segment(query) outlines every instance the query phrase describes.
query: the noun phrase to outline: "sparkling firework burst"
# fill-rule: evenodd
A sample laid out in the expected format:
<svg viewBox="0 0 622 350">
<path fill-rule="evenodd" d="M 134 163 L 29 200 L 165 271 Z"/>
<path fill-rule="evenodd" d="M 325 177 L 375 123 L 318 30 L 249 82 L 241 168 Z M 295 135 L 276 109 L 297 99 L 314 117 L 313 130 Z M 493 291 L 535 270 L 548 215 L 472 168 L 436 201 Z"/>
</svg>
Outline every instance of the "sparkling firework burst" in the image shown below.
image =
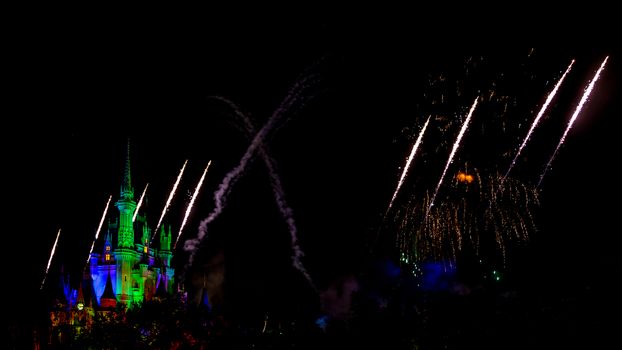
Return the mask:
<svg viewBox="0 0 622 350">
<path fill-rule="evenodd" d="M 454 261 L 461 250 L 468 248 L 478 253 L 481 247 L 493 241 L 505 257 L 506 244 L 512 241 L 525 242 L 535 227 L 532 212 L 538 204 L 538 195 L 534 187 L 514 178 L 506 178 L 503 187 L 499 187 L 504 178 L 498 173 L 484 175 L 475 169 L 470 171 L 458 172 L 451 183 L 438 197 L 436 204 L 425 217 L 432 196 L 428 193 L 423 200 L 413 200 L 404 204 L 395 217 L 395 223 L 397 231 L 397 243 L 403 260 L 415 261 L 429 259 Z"/>
<path fill-rule="evenodd" d="M 426 144 L 420 152 L 417 176 L 404 183 L 402 200 L 394 204 L 396 210 L 385 228 L 395 240 L 402 262 L 407 264 L 428 259 L 453 263 L 466 248 L 478 255 L 500 252 L 504 259 L 511 242 L 525 242 L 536 227 L 533 213 L 539 202 L 535 184 L 525 179 L 534 179 L 529 170 L 541 165 L 535 163 L 521 173 L 508 176 L 509 170 L 518 159 L 517 149 L 522 150 L 535 125 L 532 121 L 533 110 L 548 94 L 549 98 L 538 114 L 537 122 L 547 113 L 559 113 L 550 102 L 573 64 L 568 65 L 568 56 L 544 62 L 536 59 L 532 49 L 515 56 L 469 56 L 446 67 L 433 67 L 428 74 L 428 79 L 422 89 L 416 113 L 421 117 L 431 115 L 433 126 L 426 135 Z M 456 137 L 468 120 L 460 109 L 472 101 L 475 96 L 480 96 L 476 117 L 470 124 L 453 164 L 443 162 L 447 154 L 456 147 Z M 440 185 L 437 173 L 444 168 L 447 173 L 446 184 Z M 553 79 L 555 72 L 565 72 L 561 78 Z M 536 75 L 536 71 L 551 72 L 545 76 Z M 566 89 L 577 89 L 567 84 Z M 475 169 L 467 164 L 477 164 Z"/>
</svg>

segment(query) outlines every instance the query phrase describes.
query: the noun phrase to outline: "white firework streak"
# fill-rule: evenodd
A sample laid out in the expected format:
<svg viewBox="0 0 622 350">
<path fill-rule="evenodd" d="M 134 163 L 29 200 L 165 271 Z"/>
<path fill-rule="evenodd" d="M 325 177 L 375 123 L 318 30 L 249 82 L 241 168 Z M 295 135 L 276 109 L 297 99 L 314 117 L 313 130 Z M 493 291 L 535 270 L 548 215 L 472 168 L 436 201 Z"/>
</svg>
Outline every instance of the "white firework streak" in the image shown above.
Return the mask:
<svg viewBox="0 0 622 350">
<path fill-rule="evenodd" d="M 599 78 L 606 64 L 609 57 L 608 55 L 603 61 L 591 81 L 585 89 L 583 94 L 573 114 L 570 119 L 566 128 L 555 150 L 547 164 L 541 176 L 537 186 L 538 187 L 540 186 L 545 175 L 548 169 L 549 169 L 561 146 L 563 144 L 568 133 L 571 128 L 576 120 L 584 105 L 587 101 L 594 87 L 596 82 Z"/>
<path fill-rule="evenodd" d="M 61 231 L 61 229 L 59 229 L 52 249 L 50 255 L 45 272 L 44 277 L 41 284 L 40 289 L 41 290 L 42 290 L 47 277 L 48 272 L 51 264 L 51 262 L 55 253 L 55 251 L 59 238 Z"/>
<path fill-rule="evenodd" d="M 190 213 L 203 182 L 209 167 L 211 163 L 211 159 L 207 165 L 196 187 L 192 197 L 189 203 L 183 220 L 178 234 L 174 244 L 173 249 L 174 250 L 182 233 Z"/>
<path fill-rule="evenodd" d="M 553 89 L 549 94 L 545 102 L 542 107 L 538 113 L 517 153 L 511 163 L 506 173 L 501 180 L 501 185 L 507 177 L 514 166 L 519 156 L 529 139 L 533 131 L 538 124 L 540 120 L 550 103 L 556 95 L 559 88 L 564 80 L 566 76 L 570 71 L 575 61 L 574 58 L 570 63 L 566 70 Z"/>
<path fill-rule="evenodd" d="M 151 238 L 151 242 L 153 242 L 153 240 L 167 211 L 173 198 L 180 181 L 186 166 L 188 160 L 186 160 L 183 165 L 176 180 L 161 214 L 160 218 Z"/>
<path fill-rule="evenodd" d="M 473 113 L 478 103 L 479 97 L 476 97 L 474 101 L 459 133 L 454 144 L 451 152 L 443 172 L 438 183 L 429 205 L 425 215 L 424 220 L 426 219 L 434 203 L 435 198 L 437 194 L 445 176 L 449 166 L 452 162 L 455 154 L 460 144 L 460 142 L 467 128 Z"/>
<path fill-rule="evenodd" d="M 143 200 L 144 197 L 149 184 L 147 182 L 147 184 L 142 193 L 138 203 L 136 207 L 135 212 L 133 216 L 132 222 L 134 222 L 135 221 L 140 208 L 142 204 Z"/>
<path fill-rule="evenodd" d="M 403 171 L 391 200 L 387 209 L 387 213 L 389 211 L 401 187 L 408 172 L 411 163 L 419 147 L 429 122 L 431 116 L 429 116 L 421 130 L 419 134 L 407 160 Z"/>
<path fill-rule="evenodd" d="M 89 254 L 86 262 L 87 266 L 90 260 L 93 249 L 96 241 L 97 241 L 99 234 L 100 231 L 106 216 L 112 196 L 113 195 L 111 195 L 108 200 L 104 211 L 97 230 L 89 252 Z"/>
</svg>

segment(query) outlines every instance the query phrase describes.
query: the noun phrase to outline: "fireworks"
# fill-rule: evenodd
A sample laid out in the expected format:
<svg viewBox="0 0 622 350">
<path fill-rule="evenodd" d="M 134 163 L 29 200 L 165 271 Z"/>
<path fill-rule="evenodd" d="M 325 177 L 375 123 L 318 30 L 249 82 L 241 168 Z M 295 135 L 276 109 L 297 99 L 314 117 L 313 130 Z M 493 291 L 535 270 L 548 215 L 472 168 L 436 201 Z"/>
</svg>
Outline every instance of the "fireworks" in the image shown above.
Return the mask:
<svg viewBox="0 0 622 350">
<path fill-rule="evenodd" d="M 425 101 L 415 101 L 418 135 L 406 159 L 397 184 L 388 183 L 394 190 L 383 219 L 391 212 L 400 253 L 410 261 L 426 258 L 454 260 L 457 254 L 468 246 L 478 250 L 489 237 L 503 253 L 509 241 L 526 241 L 535 227 L 532 213 L 539 200 L 535 186 L 509 174 L 517 175 L 519 169 L 514 169 L 528 142 L 538 136 L 535 130 L 550 111 L 573 68 L 576 69 L 575 61 L 563 56 L 561 63 L 555 62 L 555 78 L 546 84 L 529 74 L 517 74 L 508 78 L 502 74 L 485 71 L 485 58 L 470 57 L 465 65 L 456 72 L 429 76 L 429 85 L 421 95 Z M 225 175 L 214 194 L 214 207 L 202 220 L 197 234 L 184 242 L 184 250 L 190 252 L 187 267 L 191 265 L 212 224 L 226 208 L 228 199 L 237 181 L 244 175 L 255 156 L 259 156 L 265 163 L 278 209 L 286 224 L 291 238 L 291 264 L 311 280 L 301 262 L 303 254 L 298 242 L 298 232 L 292 210 L 285 200 L 285 195 L 275 162 L 270 156 L 267 145 L 269 138 L 287 118 L 293 108 L 300 108 L 310 97 L 308 93 L 315 82 L 316 77 L 306 77 L 294 87 L 262 127 L 257 127 L 235 107 L 234 109 L 250 140 L 248 147 L 234 167 Z M 608 57 L 603 60 L 576 107 L 556 148 L 540 178 L 539 185 L 589 97 L 607 63 Z M 211 163 L 206 166 L 192 195 L 173 245 L 174 250 L 182 235 Z M 181 168 L 151 238 L 152 242 L 174 197 L 188 161 L 187 159 Z M 144 188 L 133 215 L 132 222 L 136 220 L 148 187 Z M 538 109 L 537 113 L 528 113 L 521 103 L 533 107 L 537 97 Z M 525 99 L 521 91 L 539 91 L 533 100 Z M 534 85 L 519 85 L 522 78 Z M 541 96 L 542 86 L 546 86 L 547 97 Z M 475 121 L 471 123 L 476 108 L 478 113 Z M 560 78 L 561 68 L 568 65 Z M 411 171 L 417 161 L 417 172 Z M 217 98 L 233 106 L 228 100 Z M 417 185 L 408 189 L 410 182 Z M 517 94 L 513 84 L 520 88 Z M 475 74 L 477 79 L 469 80 Z"/>
<path fill-rule="evenodd" d="M 585 89 L 583 94 L 573 114 L 570 119 L 566 128 L 555 150 L 548 162 L 542 174 L 538 183 L 538 188 L 541 184 L 544 176 L 549 168 L 561 146 L 564 142 L 567 135 L 574 123 L 591 93 L 597 80 L 599 79 L 600 75 L 604 68 L 606 64 L 609 57 L 607 56 L 603 61 L 595 74 L 593 78 Z"/>
<path fill-rule="evenodd" d="M 175 194 L 180 181 L 184 172 L 188 160 L 186 160 L 183 165 L 180 171 L 167 200 L 162 212 L 160 218 L 151 238 L 151 242 L 152 242 L 157 232 L 166 213 Z"/>
<path fill-rule="evenodd" d="M 61 231 L 61 229 L 59 229 L 54 243 L 52 248 L 43 279 L 40 288 L 40 290 L 43 289 L 47 276 L 55 251 L 60 235 Z"/>
<path fill-rule="evenodd" d="M 452 162 L 456 152 L 460 144 L 462 138 L 467 128 L 473 113 L 478 103 L 478 98 L 475 99 L 472 105 L 460 131 L 457 137 L 446 164 L 429 204 L 428 208 L 425 214 L 426 218 L 428 216 L 429 212 L 434 204 L 434 201 L 437 195 L 447 171 L 449 166 Z"/>
<path fill-rule="evenodd" d="M 97 240 L 102 226 L 106 216 L 112 196 L 109 196 L 108 200 L 106 205 L 102 216 L 93 241 L 87 258 L 86 263 L 88 265 L 95 243 Z"/>
<path fill-rule="evenodd" d="M 566 76 L 570 71 L 575 61 L 573 59 L 553 89 L 549 94 L 545 102 L 533 122 L 523 142 L 520 146 L 518 151 L 516 154 L 503 178 L 505 180 L 514 166 L 521 152 L 525 146 L 529 139 L 533 131 L 538 124 L 541 118 L 546 110 L 548 106 L 555 96 Z"/>
<path fill-rule="evenodd" d="M 173 248 L 174 250 L 177 245 L 177 243 L 182 233 L 190 213 L 203 182 L 207 172 L 211 163 L 211 159 L 207 165 L 197 185 L 190 201 L 182 222 L 180 229 L 174 244 Z"/>
<path fill-rule="evenodd" d="M 397 243 L 403 257 L 414 261 L 428 258 L 449 261 L 454 261 L 458 252 L 468 246 L 478 252 L 483 239 L 492 238 L 500 250 L 505 254 L 505 244 L 510 241 L 526 241 L 535 227 L 532 214 L 533 209 L 538 205 L 538 195 L 534 187 L 509 177 L 503 187 L 499 186 L 503 178 L 499 174 L 483 175 L 472 169 L 471 174 L 465 175 L 465 181 L 460 180 L 463 173 L 459 173 L 449 187 L 445 194 L 423 220 L 419 220 L 427 210 L 432 197 L 427 196 L 422 200 L 409 202 L 400 210 L 395 218 L 397 233 Z M 466 180 L 468 176 L 472 177 L 472 181 Z"/>
<path fill-rule="evenodd" d="M 427 128 L 428 124 L 430 120 L 430 117 L 428 117 L 418 136 L 409 156 L 407 159 L 404 169 L 400 178 L 396 189 L 394 193 L 387 209 L 387 213 L 389 211 L 401 187 L 406 176 L 411 163 L 413 159 L 416 154 L 420 144 L 423 136 Z"/>
<path fill-rule="evenodd" d="M 138 214 L 139 210 L 141 206 L 146 192 L 149 185 L 148 182 L 142 193 L 138 203 L 136 207 L 135 212 L 133 216 L 132 222 L 134 222 L 135 221 Z"/>
<path fill-rule="evenodd" d="M 519 178 L 508 176 L 539 122 L 547 111 L 574 65 L 572 60 L 549 94 L 532 122 L 516 153 L 506 150 L 515 135 L 510 132 L 521 132 L 522 121 L 511 119 L 525 114 L 518 103 L 525 95 L 512 95 L 512 85 L 508 84 L 501 93 L 501 80 L 489 79 L 490 87 L 471 83 L 467 77 L 471 75 L 506 77 L 503 73 L 497 75 L 472 69 L 470 61 L 464 66 L 467 71 L 464 79 L 454 80 L 458 98 L 447 92 L 453 87 L 448 75 L 440 74 L 438 79 L 430 79 L 429 84 L 430 90 L 424 93 L 426 100 L 424 110 L 433 116 L 437 129 L 430 133 L 427 149 L 423 149 L 423 158 L 429 166 L 419 171 L 416 179 L 418 192 L 411 191 L 409 198 L 396 209 L 390 228 L 395 231 L 396 244 L 402 262 L 408 264 L 426 259 L 440 260 L 453 264 L 460 252 L 469 246 L 477 256 L 485 249 L 487 254 L 492 249 L 500 251 L 505 259 L 507 249 L 511 242 L 521 242 L 527 240 L 536 227 L 533 217 L 534 209 L 539 205 L 537 187 Z M 449 110 L 453 106 L 447 102 L 462 103 L 461 96 L 475 93 L 481 96 L 473 104 L 451 149 L 450 155 L 434 191 L 430 191 L 430 177 L 434 172 L 437 156 L 449 148 L 446 136 L 461 119 Z M 586 89 L 568 124 L 556 150 L 546 166 L 546 172 L 594 87 L 607 62 L 605 58 Z M 481 118 L 473 138 L 478 141 L 461 146 L 461 141 L 476 105 Z M 459 160 L 464 164 L 463 169 L 457 171 L 450 186 L 441 187 L 459 146 L 465 149 Z M 499 169 L 500 160 L 511 155 L 509 169 L 501 173 Z M 537 82 L 532 75 L 523 75 Z M 478 168 L 469 167 L 469 164 L 477 164 Z"/>
</svg>

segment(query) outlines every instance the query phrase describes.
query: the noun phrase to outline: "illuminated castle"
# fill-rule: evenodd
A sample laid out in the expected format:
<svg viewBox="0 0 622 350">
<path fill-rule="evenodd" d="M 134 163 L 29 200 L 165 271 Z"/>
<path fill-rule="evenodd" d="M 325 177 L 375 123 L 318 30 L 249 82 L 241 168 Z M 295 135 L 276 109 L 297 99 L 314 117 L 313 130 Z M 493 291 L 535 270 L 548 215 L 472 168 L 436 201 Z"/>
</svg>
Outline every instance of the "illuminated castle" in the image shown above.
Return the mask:
<svg viewBox="0 0 622 350">
<path fill-rule="evenodd" d="M 128 307 L 135 303 L 139 303 L 152 298 L 158 293 L 172 293 L 174 281 L 174 270 L 171 266 L 172 253 L 171 248 L 171 231 L 170 226 L 166 230 L 162 226 L 156 238 L 151 242 L 151 229 L 147 224 L 146 216 L 138 215 L 134 218 L 137 205 L 131 180 L 129 143 L 123 178 L 120 190 L 120 195 L 115 205 L 118 210 L 118 214 L 113 221 L 109 221 L 103 244 L 91 254 L 88 268 L 90 273 L 86 277 L 91 280 L 97 303 L 100 307 L 111 307 L 121 303 Z"/>
<path fill-rule="evenodd" d="M 135 213 L 138 205 L 134 197 L 134 190 L 131 180 L 129 142 L 123 178 L 118 199 L 115 204 L 119 214 L 108 214 L 108 222 L 103 240 L 99 240 L 94 243 L 95 248 L 90 255 L 88 264 L 84 270 L 77 288 L 70 283 L 69 276 L 62 271 L 59 286 L 49 312 L 50 322 L 48 345 L 61 345 L 70 342 L 70 338 L 80 333 L 82 329 L 91 327 L 97 315 L 107 318 L 113 317 L 118 311 L 153 299 L 162 300 L 174 292 L 174 270 L 171 266 L 172 255 L 171 246 L 171 228 L 162 227 L 152 241 L 152 231 L 147 223 L 146 216 Z"/>
</svg>

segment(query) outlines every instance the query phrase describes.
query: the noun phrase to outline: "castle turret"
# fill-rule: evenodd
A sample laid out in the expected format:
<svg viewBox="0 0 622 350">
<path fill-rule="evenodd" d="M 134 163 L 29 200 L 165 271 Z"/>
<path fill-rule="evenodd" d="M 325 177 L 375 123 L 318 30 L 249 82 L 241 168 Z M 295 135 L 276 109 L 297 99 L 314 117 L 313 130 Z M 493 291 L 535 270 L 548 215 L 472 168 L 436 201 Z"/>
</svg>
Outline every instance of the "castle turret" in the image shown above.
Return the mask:
<svg viewBox="0 0 622 350">
<path fill-rule="evenodd" d="M 130 146 L 128 141 L 127 154 L 126 158 L 123 181 L 121 186 L 120 197 L 116 204 L 119 211 L 118 232 L 118 237 L 117 248 L 114 252 L 116 263 L 116 284 L 115 293 L 117 296 L 117 300 L 129 306 L 132 283 L 132 268 L 139 259 L 140 256 L 134 248 L 134 237 L 133 216 L 137 205 L 134 199 L 134 194 L 131 182 L 130 161 Z"/>
<path fill-rule="evenodd" d="M 131 183 L 130 162 L 130 151 L 129 140 L 128 143 L 127 153 L 123 180 L 121 186 L 120 197 L 116 204 L 115 204 L 119 211 L 118 244 L 118 248 L 134 248 L 134 240 L 133 217 L 137 205 L 134 199 L 134 191 Z"/>
<path fill-rule="evenodd" d="M 168 225 L 168 229 L 166 232 L 163 227 L 160 232 L 160 248 L 159 255 L 162 265 L 162 269 L 165 285 L 167 291 L 171 291 L 174 275 L 174 270 L 171 266 L 171 261 L 174 253 L 170 250 L 172 237 L 170 224 Z"/>
<path fill-rule="evenodd" d="M 169 252 L 170 254 L 171 246 L 171 241 L 172 237 L 171 232 L 171 227 L 172 226 L 168 225 L 168 231 L 167 233 L 163 225 L 161 228 L 160 233 L 160 250 L 163 252 Z M 168 262 L 166 265 L 169 266 Z"/>
<path fill-rule="evenodd" d="M 113 261 L 112 250 L 112 241 L 110 233 L 111 232 L 107 232 L 105 239 L 103 255 L 103 261 L 105 264 Z"/>
<path fill-rule="evenodd" d="M 149 251 L 150 240 L 151 234 L 151 229 L 148 227 L 146 219 L 143 225 L 142 226 L 142 234 L 141 243 L 143 247 L 143 253 L 148 253 Z"/>
</svg>

